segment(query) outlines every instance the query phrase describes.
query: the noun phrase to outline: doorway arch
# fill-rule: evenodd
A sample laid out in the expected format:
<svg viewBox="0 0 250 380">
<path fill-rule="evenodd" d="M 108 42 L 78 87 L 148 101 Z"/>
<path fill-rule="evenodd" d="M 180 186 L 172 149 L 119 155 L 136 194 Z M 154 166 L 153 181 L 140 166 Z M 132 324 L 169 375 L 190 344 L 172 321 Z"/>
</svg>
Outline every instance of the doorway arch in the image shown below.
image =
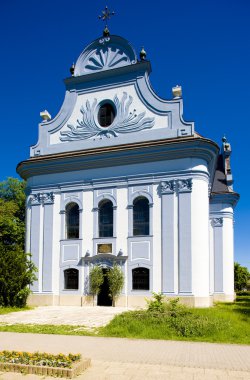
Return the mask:
<svg viewBox="0 0 250 380">
<path fill-rule="evenodd" d="M 109 295 L 109 286 L 107 274 L 110 269 L 102 267 L 102 270 L 104 278 L 103 284 L 101 286 L 100 291 L 97 297 L 97 306 L 112 306 L 112 300 L 110 296 Z"/>
</svg>

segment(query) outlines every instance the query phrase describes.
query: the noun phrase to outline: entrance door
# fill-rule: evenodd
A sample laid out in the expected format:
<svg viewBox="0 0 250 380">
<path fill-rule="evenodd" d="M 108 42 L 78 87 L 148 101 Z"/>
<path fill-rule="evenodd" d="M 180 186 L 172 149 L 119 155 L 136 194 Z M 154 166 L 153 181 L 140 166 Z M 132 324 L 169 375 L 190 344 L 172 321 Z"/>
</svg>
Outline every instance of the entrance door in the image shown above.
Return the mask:
<svg viewBox="0 0 250 380">
<path fill-rule="evenodd" d="M 109 288 L 107 275 L 108 269 L 102 269 L 104 277 L 104 281 L 101 287 L 101 289 L 97 299 L 97 305 L 100 306 L 112 306 L 112 300 L 109 296 Z"/>
</svg>

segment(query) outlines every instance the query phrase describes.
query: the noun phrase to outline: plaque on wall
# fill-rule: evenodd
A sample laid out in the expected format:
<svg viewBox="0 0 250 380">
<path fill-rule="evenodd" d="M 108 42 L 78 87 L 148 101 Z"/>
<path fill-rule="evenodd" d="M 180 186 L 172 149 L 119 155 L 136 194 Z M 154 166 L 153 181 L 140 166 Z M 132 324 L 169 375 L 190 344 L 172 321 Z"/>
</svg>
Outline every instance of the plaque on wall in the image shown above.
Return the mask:
<svg viewBox="0 0 250 380">
<path fill-rule="evenodd" d="M 100 254 L 108 253 L 112 253 L 112 244 L 97 244 L 97 253 Z"/>
</svg>

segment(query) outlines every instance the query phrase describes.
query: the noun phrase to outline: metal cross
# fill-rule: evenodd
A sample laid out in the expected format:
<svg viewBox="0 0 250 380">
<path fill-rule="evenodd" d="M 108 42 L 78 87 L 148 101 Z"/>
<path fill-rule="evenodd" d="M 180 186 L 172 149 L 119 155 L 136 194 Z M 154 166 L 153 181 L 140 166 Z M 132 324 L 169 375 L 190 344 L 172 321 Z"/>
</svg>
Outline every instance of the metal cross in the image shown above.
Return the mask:
<svg viewBox="0 0 250 380">
<path fill-rule="evenodd" d="M 103 19 L 101 20 L 105 21 L 106 25 L 107 28 L 107 24 L 108 20 L 116 13 L 113 11 L 111 12 L 106 5 L 105 10 L 102 11 L 102 15 L 99 15 L 99 19 Z"/>
</svg>

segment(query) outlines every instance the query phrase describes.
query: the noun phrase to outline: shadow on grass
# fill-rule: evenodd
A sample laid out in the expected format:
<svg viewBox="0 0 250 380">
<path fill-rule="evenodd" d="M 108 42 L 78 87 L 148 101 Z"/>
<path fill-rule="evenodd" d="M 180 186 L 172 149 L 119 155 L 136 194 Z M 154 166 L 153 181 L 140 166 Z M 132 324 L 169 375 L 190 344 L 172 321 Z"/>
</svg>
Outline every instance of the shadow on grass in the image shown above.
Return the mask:
<svg viewBox="0 0 250 380">
<path fill-rule="evenodd" d="M 236 304 L 240 304 L 245 303 L 250 309 L 250 297 L 237 297 L 236 300 Z"/>
</svg>

